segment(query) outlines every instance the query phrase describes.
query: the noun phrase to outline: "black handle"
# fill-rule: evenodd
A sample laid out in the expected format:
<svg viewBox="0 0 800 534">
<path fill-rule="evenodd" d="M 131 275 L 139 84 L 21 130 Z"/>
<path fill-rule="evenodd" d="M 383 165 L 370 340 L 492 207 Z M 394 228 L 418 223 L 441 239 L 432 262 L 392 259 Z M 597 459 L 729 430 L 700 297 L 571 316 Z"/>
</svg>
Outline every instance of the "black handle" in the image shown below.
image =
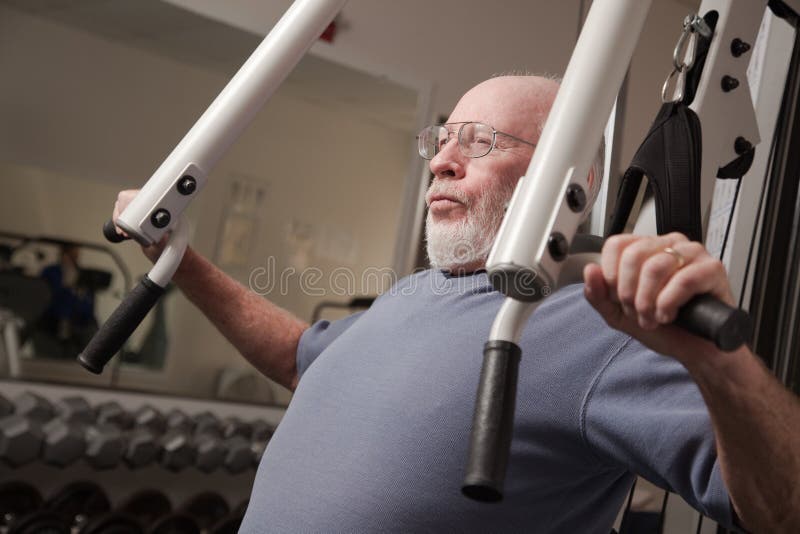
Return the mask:
<svg viewBox="0 0 800 534">
<path fill-rule="evenodd" d="M 713 342 L 721 351 L 732 351 L 749 341 L 752 330 L 752 322 L 749 316 L 744 310 L 730 306 L 709 294 L 703 294 L 695 297 L 685 304 L 679 311 L 675 324 L 696 335 Z"/>
<path fill-rule="evenodd" d="M 466 475 L 462 488 L 462 493 L 472 499 L 484 502 L 496 502 L 501 500 L 506 469 L 510 451 L 516 395 L 518 371 L 521 354 L 521 348 L 512 342 L 492 340 L 487 342 L 484 348 L 484 359 L 474 413 Z"/>
<path fill-rule="evenodd" d="M 117 232 L 116 227 L 113 220 L 108 220 L 103 226 L 103 234 L 108 241 L 114 243 L 118 243 L 125 240 L 130 239 L 122 235 Z"/>
<path fill-rule="evenodd" d="M 82 353 L 78 356 L 78 360 L 81 365 L 92 373 L 100 374 L 107 363 L 119 350 L 144 318 L 165 290 L 145 276 L 142 280 L 126 297 L 90 341 Z"/>
</svg>

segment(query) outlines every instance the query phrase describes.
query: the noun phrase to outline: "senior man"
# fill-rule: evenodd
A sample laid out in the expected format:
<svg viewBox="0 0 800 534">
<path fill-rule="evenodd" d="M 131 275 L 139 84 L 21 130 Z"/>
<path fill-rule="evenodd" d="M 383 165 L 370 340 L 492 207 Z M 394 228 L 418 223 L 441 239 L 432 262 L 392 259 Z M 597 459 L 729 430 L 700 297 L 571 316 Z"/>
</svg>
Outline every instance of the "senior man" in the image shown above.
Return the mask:
<svg viewBox="0 0 800 534">
<path fill-rule="evenodd" d="M 460 494 L 483 345 L 503 296 L 492 288 L 482 268 L 514 186 L 527 167 L 558 86 L 545 78 L 508 76 L 485 81 L 463 95 L 445 126 L 424 129 L 422 150 L 435 177 L 428 194 L 427 247 L 433 269 L 402 279 L 367 311 L 339 321 L 309 325 L 244 288 L 190 249 L 174 281 L 255 367 L 296 393 L 261 462 L 241 532 L 608 532 L 636 474 L 680 494 L 697 509 L 728 525 L 738 521 L 750 529 L 774 532 L 797 527 L 800 435 L 799 404 L 746 348 L 723 354 L 710 344 L 669 325 L 680 305 L 696 294 L 709 293 L 732 302 L 724 269 L 698 245 L 677 234 L 644 238 L 619 235 L 605 245 L 600 265 L 587 266 L 584 282 L 556 291 L 531 317 L 522 336 L 517 409 L 504 501 L 492 504 L 472 502 Z M 115 217 L 135 192 L 121 192 Z"/>
</svg>

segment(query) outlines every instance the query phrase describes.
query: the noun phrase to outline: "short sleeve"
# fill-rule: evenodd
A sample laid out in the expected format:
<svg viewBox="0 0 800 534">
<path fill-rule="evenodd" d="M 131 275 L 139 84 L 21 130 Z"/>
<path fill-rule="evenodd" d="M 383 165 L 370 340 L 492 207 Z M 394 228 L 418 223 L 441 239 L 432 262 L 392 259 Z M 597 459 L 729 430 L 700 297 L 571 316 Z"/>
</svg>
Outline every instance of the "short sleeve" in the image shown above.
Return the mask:
<svg viewBox="0 0 800 534">
<path fill-rule="evenodd" d="M 698 388 L 682 365 L 672 358 L 653 352 L 631 339 L 599 372 L 585 398 L 582 413 L 582 429 L 587 442 L 601 460 L 638 474 L 660 487 L 680 495 L 693 507 L 721 524 L 732 527 L 733 513 L 727 490 L 722 480 L 709 413 Z"/>
<path fill-rule="evenodd" d="M 315 323 L 305 330 L 301 336 L 298 346 L 296 360 L 298 376 L 302 377 L 303 374 L 314 361 L 328 346 L 351 326 L 364 312 L 362 311 L 336 321 L 331 322 L 326 320 L 322 320 Z"/>
</svg>

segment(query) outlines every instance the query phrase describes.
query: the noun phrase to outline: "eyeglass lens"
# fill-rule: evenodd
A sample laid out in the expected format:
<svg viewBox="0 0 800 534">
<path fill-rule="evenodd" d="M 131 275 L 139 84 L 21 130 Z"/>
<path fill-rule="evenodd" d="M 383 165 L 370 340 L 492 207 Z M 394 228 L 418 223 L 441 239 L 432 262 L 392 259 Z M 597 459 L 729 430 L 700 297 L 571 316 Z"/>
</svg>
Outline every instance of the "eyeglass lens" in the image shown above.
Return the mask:
<svg viewBox="0 0 800 534">
<path fill-rule="evenodd" d="M 475 158 L 487 155 L 493 147 L 494 137 L 494 130 L 489 126 L 481 123 L 469 122 L 460 126 L 457 136 L 460 150 L 465 156 Z M 442 149 L 452 135 L 456 135 L 455 131 L 451 133 L 445 126 L 429 126 L 422 131 L 418 138 L 418 146 L 420 155 L 426 159 L 431 159 Z"/>
</svg>

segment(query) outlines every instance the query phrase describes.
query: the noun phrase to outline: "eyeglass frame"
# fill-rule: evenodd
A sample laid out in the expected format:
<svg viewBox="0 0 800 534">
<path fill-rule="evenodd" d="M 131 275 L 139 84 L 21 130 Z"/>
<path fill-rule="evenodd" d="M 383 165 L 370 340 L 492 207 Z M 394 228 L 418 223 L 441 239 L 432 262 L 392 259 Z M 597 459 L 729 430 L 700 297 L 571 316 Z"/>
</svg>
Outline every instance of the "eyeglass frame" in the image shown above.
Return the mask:
<svg viewBox="0 0 800 534">
<path fill-rule="evenodd" d="M 441 152 L 441 148 L 430 158 L 424 156 L 419 147 L 420 134 L 429 128 L 437 126 L 440 127 L 445 127 L 448 133 L 448 143 L 452 135 L 456 135 L 460 152 L 465 156 L 474 159 L 484 157 L 492 152 L 496 145 L 497 133 L 511 138 L 517 141 L 535 148 L 538 144 L 530 142 L 508 133 L 497 130 L 492 126 L 478 121 L 464 121 L 462 122 L 445 123 L 438 125 L 430 125 L 425 127 L 416 137 L 418 144 L 418 154 L 425 160 L 429 161 L 436 157 Z M 462 148 L 461 137 L 464 127 L 469 124 L 478 124 L 486 126 L 492 130 L 492 141 L 488 150 L 483 154 L 476 156 L 471 156 L 464 153 Z M 457 132 L 452 132 L 447 126 L 453 125 L 460 125 Z"/>
</svg>

